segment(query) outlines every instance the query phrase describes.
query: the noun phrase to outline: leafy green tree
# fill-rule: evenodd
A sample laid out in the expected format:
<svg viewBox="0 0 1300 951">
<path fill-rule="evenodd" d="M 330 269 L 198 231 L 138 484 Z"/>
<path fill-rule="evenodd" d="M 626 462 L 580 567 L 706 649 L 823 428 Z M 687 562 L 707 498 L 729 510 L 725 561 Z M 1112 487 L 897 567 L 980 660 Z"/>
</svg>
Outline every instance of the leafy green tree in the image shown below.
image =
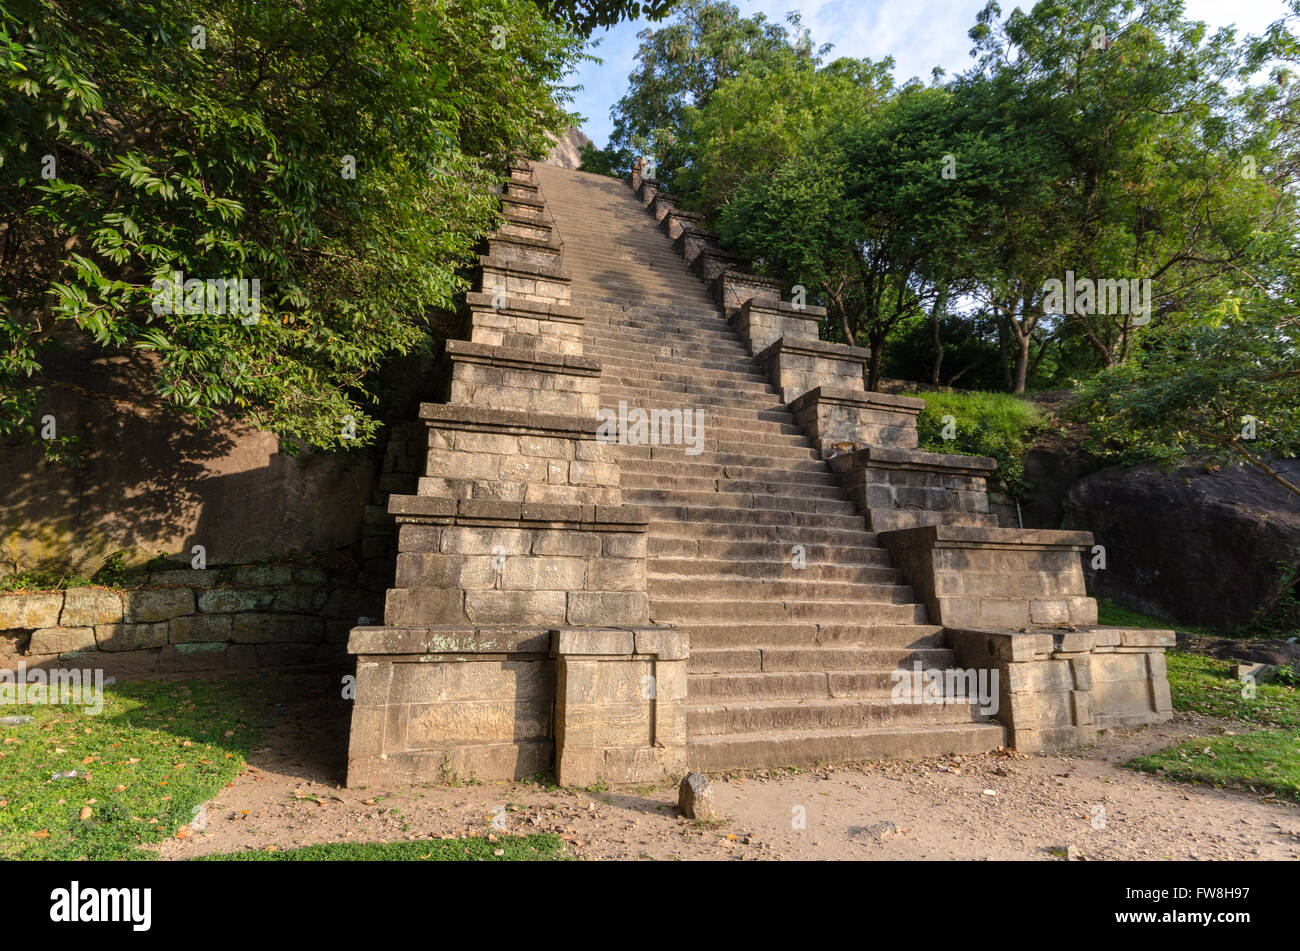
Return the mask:
<svg viewBox="0 0 1300 951">
<path fill-rule="evenodd" d="M 641 15 L 654 22 L 665 17 L 675 0 L 536 0 L 539 6 L 550 16 L 568 25 L 576 31 L 587 37 L 596 27 L 611 27 L 624 20 L 635 20 Z"/>
<path fill-rule="evenodd" d="M 0 167 L 0 434 L 35 436 L 34 412 L 49 348 L 87 339 L 105 353 L 139 351 L 150 356 L 157 402 L 202 420 L 237 414 L 282 437 L 286 446 L 354 446 L 373 437 L 373 373 L 385 357 L 416 350 L 428 339 L 428 317 L 464 290 L 478 240 L 496 221 L 493 187 L 512 153 L 544 154 L 571 122 L 562 78 L 581 53 L 582 40 L 527 0 L 461 0 L 419 5 L 339 0 L 148 2 L 78 6 L 49 0 L 6 0 L 0 8 Z M 259 279 L 261 295 L 257 322 L 215 309 L 199 294 L 200 312 L 159 312 L 161 282 L 179 270 L 189 280 Z"/>
<path fill-rule="evenodd" d="M 1292 259 L 1284 293 L 1276 296 L 1262 292 L 1226 300 L 1212 313 L 1197 319 L 1164 325 L 1145 337 L 1131 360 L 1112 366 L 1084 382 L 1068 411 L 1072 417 L 1087 424 L 1097 449 L 1134 459 L 1154 459 L 1171 466 L 1203 455 L 1214 462 L 1243 461 L 1299 497 L 1300 489 L 1271 463 L 1274 458 L 1292 458 L 1300 453 L 1300 317 L 1300 298 L 1295 289 L 1300 259 Z"/>
<path fill-rule="evenodd" d="M 839 335 L 850 344 L 866 343 L 872 350 L 867 383 L 877 389 L 887 340 L 893 329 L 908 319 L 937 312 L 935 306 L 964 292 L 967 272 L 980 260 L 972 239 L 989 208 L 1015 189 L 1017 181 L 1005 169 L 1018 135 L 991 136 L 985 128 L 965 122 L 949 89 L 909 84 L 873 111 L 858 114 L 814 148 L 806 148 L 768 175 L 753 177 L 720 213 L 720 229 L 725 241 L 765 271 L 792 285 L 800 284 L 825 305 Z"/>
<path fill-rule="evenodd" d="M 1184 20 L 1182 0 L 1075 0 L 1069 3 L 1040 2 L 1027 12 L 1018 8 L 1002 21 L 996 3 L 987 5 L 971 33 L 979 63 L 966 82 L 1005 112 L 1032 104 L 1036 125 L 1066 159 L 1051 189 L 1010 219 L 995 220 L 985 281 L 986 296 L 1016 344 L 1013 389 L 1024 389 L 1030 342 L 1046 319 L 1058 332 L 1066 323 L 1087 342 L 1101 367 L 1124 361 L 1145 327 L 1189 318 L 1229 293 L 1278 249 L 1278 239 L 1294 225 L 1293 173 L 1266 107 L 1277 99 L 1269 84 L 1251 85 L 1251 74 L 1271 51 L 1237 41 L 1231 29 L 1210 35 L 1203 24 Z M 1151 280 L 1150 310 L 1088 300 L 1081 281 Z M 1061 306 L 1044 291 L 1045 280 L 1064 281 L 1067 270 L 1078 276 L 1081 298 Z"/>
<path fill-rule="evenodd" d="M 754 72 L 791 50 L 806 58 L 816 57 L 806 33 L 800 28 L 797 13 L 788 17 L 795 34 L 781 24 L 769 22 L 762 13 L 742 18 L 737 8 L 725 0 L 684 0 L 673 8 L 672 20 L 663 27 L 641 31 L 635 71 L 630 75 L 628 91 L 611 110 L 614 125 L 608 148 L 612 154 L 654 154 L 663 169 L 672 172 L 671 150 L 684 128 L 686 108 L 703 106 L 722 82 L 743 72 Z"/>
<path fill-rule="evenodd" d="M 820 68 L 812 58 L 787 48 L 721 82 L 702 105 L 684 108 L 680 134 L 671 156 L 683 166 L 673 173 L 675 188 L 679 188 L 686 205 L 713 217 L 746 181 L 765 179 L 774 169 L 814 143 L 834 136 L 838 130 L 870 113 L 886 98 L 892 84 L 890 59 L 877 62 L 844 58 Z"/>
</svg>

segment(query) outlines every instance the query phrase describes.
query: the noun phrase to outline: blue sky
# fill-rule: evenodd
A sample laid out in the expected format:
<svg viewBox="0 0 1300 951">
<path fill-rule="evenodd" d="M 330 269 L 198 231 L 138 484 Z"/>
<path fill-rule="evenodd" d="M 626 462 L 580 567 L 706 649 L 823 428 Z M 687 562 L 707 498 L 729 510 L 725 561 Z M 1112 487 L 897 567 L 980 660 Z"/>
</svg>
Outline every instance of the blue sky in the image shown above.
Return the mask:
<svg viewBox="0 0 1300 951">
<path fill-rule="evenodd" d="M 895 78 L 901 82 L 915 75 L 927 81 L 935 64 L 952 73 L 964 70 L 970 63 L 967 33 L 986 0 L 784 0 L 733 0 L 746 17 L 760 11 L 771 20 L 783 21 L 787 10 L 799 9 L 815 43 L 834 43 L 833 55 L 878 59 L 892 55 L 896 61 Z M 608 110 L 624 94 L 638 44 L 636 34 L 648 25 L 643 19 L 595 33 L 602 41 L 594 52 L 604 60 L 603 65 L 587 64 L 570 81 L 585 87 L 577 95 L 574 108 L 584 116 L 583 131 L 600 146 L 605 146 L 611 127 Z M 1214 27 L 1236 24 L 1240 32 L 1259 33 L 1286 13 L 1284 0 L 1186 0 L 1187 17 L 1202 20 Z M 1001 2 L 1005 14 L 1017 5 L 1013 0 Z M 1031 0 L 1018 5 L 1031 6 Z"/>
</svg>

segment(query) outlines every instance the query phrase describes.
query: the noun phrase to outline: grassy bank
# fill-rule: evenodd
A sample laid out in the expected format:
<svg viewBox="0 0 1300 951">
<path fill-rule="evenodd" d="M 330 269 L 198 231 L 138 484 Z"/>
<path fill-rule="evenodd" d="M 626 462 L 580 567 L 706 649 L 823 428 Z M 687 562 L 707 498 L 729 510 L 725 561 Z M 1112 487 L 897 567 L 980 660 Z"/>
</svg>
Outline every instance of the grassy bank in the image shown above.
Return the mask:
<svg viewBox="0 0 1300 951">
<path fill-rule="evenodd" d="M 1300 691 L 1287 683 L 1246 685 L 1233 676 L 1233 663 L 1190 651 L 1172 650 L 1165 655 L 1174 710 L 1237 722 L 1242 729 L 1193 740 L 1130 761 L 1124 765 L 1172 780 L 1300 800 Z M 1147 627 L 1170 627 L 1167 622 L 1108 604 L 1101 604 L 1100 623 Z M 1214 634 L 1208 631 L 1193 630 L 1189 633 Z"/>
<path fill-rule="evenodd" d="M 149 859 L 153 854 L 138 847 L 171 837 L 194 820 L 200 806 L 236 777 L 278 704 L 297 690 L 297 677 L 261 675 L 248 677 L 116 684 L 105 687 L 103 711 L 95 715 L 80 707 L 32 703 L 0 706 L 0 716 L 32 716 L 32 723 L 0 727 L 0 859 Z"/>
</svg>

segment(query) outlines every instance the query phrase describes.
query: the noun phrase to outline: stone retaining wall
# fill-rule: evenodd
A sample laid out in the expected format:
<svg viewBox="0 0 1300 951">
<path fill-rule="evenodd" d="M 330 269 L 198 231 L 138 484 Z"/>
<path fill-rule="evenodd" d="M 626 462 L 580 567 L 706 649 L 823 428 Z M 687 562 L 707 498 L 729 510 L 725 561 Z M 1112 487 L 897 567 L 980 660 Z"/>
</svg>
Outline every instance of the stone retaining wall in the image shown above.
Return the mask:
<svg viewBox="0 0 1300 951">
<path fill-rule="evenodd" d="M 376 617 L 382 608 L 382 593 L 357 586 L 357 573 L 299 565 L 248 565 L 155 572 L 144 585 L 132 588 L 78 587 L 60 591 L 0 593 L 1 666 L 98 668 L 119 679 L 162 673 L 346 663 L 346 635 L 359 617 Z"/>
</svg>

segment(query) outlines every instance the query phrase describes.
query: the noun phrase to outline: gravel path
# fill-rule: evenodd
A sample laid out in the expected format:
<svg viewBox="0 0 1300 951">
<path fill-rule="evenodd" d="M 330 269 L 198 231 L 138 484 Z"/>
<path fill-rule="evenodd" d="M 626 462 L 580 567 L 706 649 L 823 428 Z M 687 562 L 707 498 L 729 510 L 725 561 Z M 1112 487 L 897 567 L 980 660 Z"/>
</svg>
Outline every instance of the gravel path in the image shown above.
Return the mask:
<svg viewBox="0 0 1300 951">
<path fill-rule="evenodd" d="M 889 761 L 714 779 L 714 797 L 723 820 L 715 823 L 690 822 L 677 815 L 675 787 L 621 788 L 589 793 L 522 782 L 349 790 L 341 787 L 340 751 L 346 747 L 346 718 L 321 719 L 318 706 L 287 714 L 268 735 L 268 746 L 250 756 L 250 768 L 209 804 L 190 836 L 160 845 L 161 857 L 181 860 L 201 853 L 294 847 L 321 842 L 380 841 L 510 833 L 556 832 L 581 859 L 774 859 L 1064 859 L 1065 854 L 1086 859 L 1300 859 L 1300 808 L 1289 802 L 1172 783 L 1119 767 L 1125 759 L 1197 736 L 1235 728 L 1231 723 L 1185 716 L 1157 727 L 1104 733 L 1096 745 L 1065 754 L 1027 756 L 1010 752 L 915 761 Z"/>
</svg>

